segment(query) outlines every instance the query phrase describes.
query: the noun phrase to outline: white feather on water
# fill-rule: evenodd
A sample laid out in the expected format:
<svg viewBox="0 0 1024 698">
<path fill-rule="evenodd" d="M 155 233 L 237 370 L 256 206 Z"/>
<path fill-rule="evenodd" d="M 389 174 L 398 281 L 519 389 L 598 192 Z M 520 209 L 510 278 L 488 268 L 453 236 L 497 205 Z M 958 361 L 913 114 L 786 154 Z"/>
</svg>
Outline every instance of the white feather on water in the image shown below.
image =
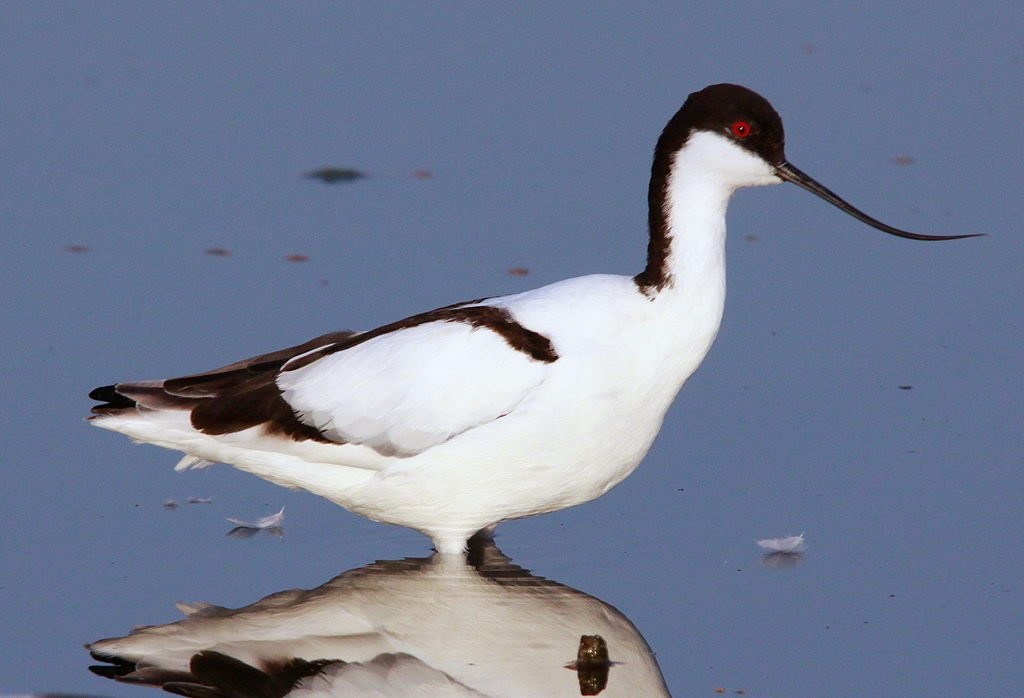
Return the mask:
<svg viewBox="0 0 1024 698">
<path fill-rule="evenodd" d="M 787 553 L 791 554 L 796 553 L 803 553 L 806 549 L 806 543 L 803 532 L 798 535 L 779 538 L 762 539 L 757 541 L 757 545 L 766 550 L 773 552 Z"/>
<path fill-rule="evenodd" d="M 252 521 L 248 521 L 229 517 L 228 521 L 240 527 L 260 530 L 280 527 L 284 520 L 284 506 L 280 511 L 274 514 L 258 518 Z"/>
</svg>

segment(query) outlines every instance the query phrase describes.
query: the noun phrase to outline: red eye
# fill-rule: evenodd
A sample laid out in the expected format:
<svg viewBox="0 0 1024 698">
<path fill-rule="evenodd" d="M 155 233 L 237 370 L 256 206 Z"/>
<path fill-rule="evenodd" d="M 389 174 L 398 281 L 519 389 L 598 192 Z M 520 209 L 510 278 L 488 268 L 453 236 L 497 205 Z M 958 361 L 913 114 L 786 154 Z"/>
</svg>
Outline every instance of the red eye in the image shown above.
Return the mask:
<svg viewBox="0 0 1024 698">
<path fill-rule="evenodd" d="M 752 132 L 752 128 L 748 121 L 738 120 L 731 123 L 730 130 L 734 137 L 741 139 L 748 137 Z"/>
</svg>

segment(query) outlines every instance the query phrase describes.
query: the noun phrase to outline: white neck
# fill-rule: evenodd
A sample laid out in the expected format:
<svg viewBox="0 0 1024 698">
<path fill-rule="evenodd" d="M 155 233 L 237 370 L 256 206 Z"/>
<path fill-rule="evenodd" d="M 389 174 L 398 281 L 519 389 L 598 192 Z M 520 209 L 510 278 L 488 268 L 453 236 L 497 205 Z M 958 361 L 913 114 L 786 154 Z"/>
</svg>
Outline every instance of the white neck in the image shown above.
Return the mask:
<svg viewBox="0 0 1024 698">
<path fill-rule="evenodd" d="M 688 159 L 689 151 L 685 149 L 677 154 L 667 184 L 663 209 L 665 213 L 668 245 L 664 266 L 668 281 L 666 290 L 686 293 L 708 291 L 708 285 L 725 287 L 725 259 L 726 209 L 733 190 L 715 177 L 709 177 L 703 168 L 690 166 Z"/>
<path fill-rule="evenodd" d="M 725 258 L 726 212 L 730 197 L 737 188 L 778 182 L 770 166 L 758 157 L 712 133 L 698 132 L 690 136 L 685 146 L 663 162 L 660 178 L 657 169 L 652 173 L 651 216 L 652 250 L 645 273 L 635 278 L 639 288 L 659 310 L 659 332 L 679 384 L 697 367 L 717 335 L 724 309 L 726 286 Z"/>
<path fill-rule="evenodd" d="M 653 246 L 660 244 L 663 253 L 650 259 L 645 274 L 660 281 L 656 286 L 646 290 L 650 297 L 669 289 L 679 292 L 713 292 L 720 286 L 724 297 L 725 262 L 724 258 L 726 209 L 732 193 L 740 187 L 779 183 L 770 164 L 715 133 L 699 131 L 692 134 L 684 146 L 669 157 L 664 172 L 652 171 L 651 226 Z"/>
</svg>

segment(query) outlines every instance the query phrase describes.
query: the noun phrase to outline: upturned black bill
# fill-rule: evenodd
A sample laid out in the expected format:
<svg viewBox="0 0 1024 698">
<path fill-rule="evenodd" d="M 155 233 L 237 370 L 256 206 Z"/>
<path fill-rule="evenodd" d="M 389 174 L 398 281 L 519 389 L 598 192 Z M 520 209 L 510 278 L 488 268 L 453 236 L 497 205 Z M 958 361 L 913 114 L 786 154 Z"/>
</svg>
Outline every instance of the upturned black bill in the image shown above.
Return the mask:
<svg viewBox="0 0 1024 698">
<path fill-rule="evenodd" d="M 916 240 L 931 241 L 951 240 L 978 237 L 983 234 L 941 235 L 925 235 L 901 230 L 888 225 L 860 211 L 845 201 L 833 192 L 788 162 L 775 166 L 775 173 L 783 180 L 794 184 L 812 193 L 859 220 L 879 230 L 898 237 Z"/>
</svg>

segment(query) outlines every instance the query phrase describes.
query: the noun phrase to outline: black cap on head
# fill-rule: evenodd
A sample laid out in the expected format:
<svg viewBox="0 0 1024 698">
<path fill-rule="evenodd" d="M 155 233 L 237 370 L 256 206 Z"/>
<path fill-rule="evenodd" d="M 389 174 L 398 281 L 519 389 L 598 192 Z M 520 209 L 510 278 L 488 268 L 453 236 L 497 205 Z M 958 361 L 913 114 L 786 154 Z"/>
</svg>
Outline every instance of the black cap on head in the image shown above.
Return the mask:
<svg viewBox="0 0 1024 698">
<path fill-rule="evenodd" d="M 783 124 L 777 112 L 766 99 L 749 89 L 739 85 L 723 83 L 711 85 L 689 95 L 681 108 L 667 124 L 658 142 L 656 153 L 671 154 L 683 147 L 695 129 L 720 134 L 760 157 L 773 166 L 785 162 Z"/>
</svg>

